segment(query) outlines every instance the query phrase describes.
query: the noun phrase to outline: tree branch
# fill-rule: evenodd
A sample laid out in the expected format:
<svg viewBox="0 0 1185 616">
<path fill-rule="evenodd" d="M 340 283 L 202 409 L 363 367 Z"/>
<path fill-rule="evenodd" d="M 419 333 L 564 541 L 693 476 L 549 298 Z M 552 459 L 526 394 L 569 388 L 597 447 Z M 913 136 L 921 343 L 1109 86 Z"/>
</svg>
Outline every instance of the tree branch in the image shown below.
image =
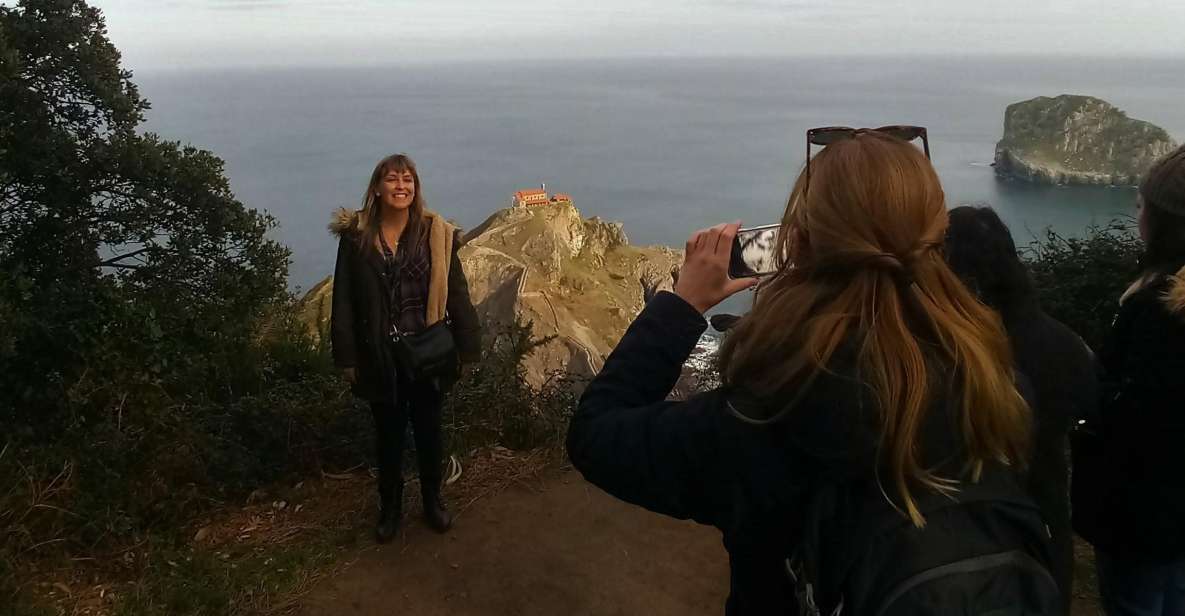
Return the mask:
<svg viewBox="0 0 1185 616">
<path fill-rule="evenodd" d="M 98 267 L 114 267 L 118 266 L 118 262 L 150 251 L 157 248 L 156 246 L 148 246 L 122 255 L 119 255 L 100 262 Z"/>
</svg>

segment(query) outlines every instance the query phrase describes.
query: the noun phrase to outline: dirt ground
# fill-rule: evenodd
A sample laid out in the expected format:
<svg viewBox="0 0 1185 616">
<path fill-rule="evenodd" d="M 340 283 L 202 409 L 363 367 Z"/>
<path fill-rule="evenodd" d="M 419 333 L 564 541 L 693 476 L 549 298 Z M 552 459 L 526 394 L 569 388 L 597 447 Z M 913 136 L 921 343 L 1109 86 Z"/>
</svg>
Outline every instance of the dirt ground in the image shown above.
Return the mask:
<svg viewBox="0 0 1185 616">
<path fill-rule="evenodd" d="M 618 501 L 582 480 L 577 472 L 553 472 L 534 484 L 520 484 L 467 506 L 452 532 L 441 537 L 425 527 L 416 504 L 406 513 L 404 529 L 392 544 L 366 548 L 347 569 L 320 582 L 305 596 L 297 613 L 303 616 L 412 614 L 419 616 L 456 615 L 612 615 L 645 614 L 697 615 L 722 614 L 728 583 L 727 559 L 718 531 L 689 522 L 673 520 Z M 1088 548 L 1080 547 L 1074 616 L 1098 615 Z"/>
<path fill-rule="evenodd" d="M 298 613 L 305 616 L 413 614 L 419 616 L 454 615 L 704 615 L 721 613 L 728 585 L 727 559 L 718 531 L 692 523 L 670 519 L 618 501 L 583 481 L 577 473 L 571 471 L 549 477 L 540 491 L 517 485 L 469 507 L 459 518 L 449 535 L 437 535 L 424 526 L 417 507 L 406 513 L 404 531 L 392 544 L 368 549 L 346 570 L 320 582 L 305 598 Z"/>
</svg>

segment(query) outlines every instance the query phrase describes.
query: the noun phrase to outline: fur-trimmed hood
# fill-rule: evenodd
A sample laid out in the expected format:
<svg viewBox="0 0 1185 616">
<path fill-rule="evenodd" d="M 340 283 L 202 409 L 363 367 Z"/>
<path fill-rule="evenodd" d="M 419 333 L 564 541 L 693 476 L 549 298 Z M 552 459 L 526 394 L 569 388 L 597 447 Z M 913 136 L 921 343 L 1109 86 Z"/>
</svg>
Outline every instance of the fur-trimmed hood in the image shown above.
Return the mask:
<svg viewBox="0 0 1185 616">
<path fill-rule="evenodd" d="M 1132 283 L 1119 300 L 1122 305 L 1133 295 L 1154 285 L 1159 285 L 1162 281 L 1166 283 L 1167 288 L 1163 293 L 1161 298 L 1170 313 L 1185 320 L 1185 266 L 1178 271 L 1168 276 L 1161 274 L 1144 276 Z"/>
<path fill-rule="evenodd" d="M 342 207 L 333 211 L 328 228 L 333 235 L 340 237 L 350 232 L 357 231 L 360 219 L 360 211 Z M 425 208 L 423 215 L 425 220 L 435 232 L 435 224 L 441 223 L 445 226 L 445 230 L 451 234 L 456 230 L 455 226 L 445 221 L 443 217 Z"/>
<path fill-rule="evenodd" d="M 333 211 L 328 228 L 331 233 L 339 238 L 348 233 L 358 230 L 359 216 L 360 212 L 342 207 Z"/>
<path fill-rule="evenodd" d="M 1170 277 L 1169 288 L 1163 298 L 1170 312 L 1182 318 L 1185 318 L 1185 266 L 1174 275 Z"/>
<path fill-rule="evenodd" d="M 429 227 L 428 241 L 431 267 L 426 312 L 426 322 L 429 326 L 445 318 L 448 295 L 449 270 L 452 264 L 457 228 L 439 215 L 425 208 L 423 215 L 424 221 Z M 340 208 L 333 212 L 328 228 L 336 236 L 341 238 L 359 231 L 360 211 Z"/>
</svg>

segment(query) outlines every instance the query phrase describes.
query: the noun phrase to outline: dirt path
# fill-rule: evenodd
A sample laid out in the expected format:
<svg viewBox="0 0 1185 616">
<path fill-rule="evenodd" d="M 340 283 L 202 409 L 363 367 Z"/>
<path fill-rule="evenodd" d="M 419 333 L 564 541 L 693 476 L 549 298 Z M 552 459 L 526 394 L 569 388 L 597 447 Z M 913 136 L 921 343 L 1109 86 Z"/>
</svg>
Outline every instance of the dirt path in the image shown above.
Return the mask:
<svg viewBox="0 0 1185 616">
<path fill-rule="evenodd" d="M 413 614 L 417 616 L 454 615 L 586 615 L 643 614 L 720 615 L 727 590 L 727 559 L 717 531 L 689 522 L 673 520 L 618 501 L 583 481 L 577 473 L 570 471 L 550 478 L 540 492 L 516 486 L 469 507 L 450 534 L 438 536 L 425 527 L 415 506 L 407 514 L 404 533 L 392 544 L 365 550 L 348 569 L 319 583 L 306 597 L 299 612 L 304 616 Z"/>
<path fill-rule="evenodd" d="M 459 518 L 453 531 L 443 536 L 431 532 L 420 519 L 418 503 L 410 506 L 400 536 L 391 545 L 366 547 L 345 570 L 318 583 L 301 601 L 300 616 L 477 615 L 505 616 L 556 615 L 721 615 L 728 585 L 727 556 L 714 529 L 657 515 L 614 499 L 585 481 L 574 471 L 548 473 L 538 484 L 538 490 L 518 485 L 474 502 Z M 1099 616 L 1090 549 L 1082 543 L 1078 547 L 1074 616 Z"/>
</svg>

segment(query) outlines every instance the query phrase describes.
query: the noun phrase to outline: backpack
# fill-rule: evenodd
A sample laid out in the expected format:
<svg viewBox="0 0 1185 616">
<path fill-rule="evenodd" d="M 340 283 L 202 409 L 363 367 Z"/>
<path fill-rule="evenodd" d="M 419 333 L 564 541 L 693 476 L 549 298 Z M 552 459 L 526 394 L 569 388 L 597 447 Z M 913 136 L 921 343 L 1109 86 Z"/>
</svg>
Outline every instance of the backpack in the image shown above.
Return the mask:
<svg viewBox="0 0 1185 616">
<path fill-rule="evenodd" d="M 1061 592 L 1049 570 L 1049 533 L 1035 504 L 1006 472 L 973 484 L 964 484 L 954 498 L 930 493 L 918 498 L 918 506 L 929 523 L 920 530 L 890 504 L 878 487 L 854 501 L 843 502 L 845 486 L 832 484 L 817 488 L 807 511 L 803 535 L 794 554 L 785 560 L 786 572 L 795 586 L 800 616 L 886 616 L 960 614 L 984 616 L 1063 615 Z M 845 517 L 839 514 L 858 501 L 864 508 L 859 514 Z M 835 521 L 841 519 L 855 520 L 842 529 Z"/>
</svg>

